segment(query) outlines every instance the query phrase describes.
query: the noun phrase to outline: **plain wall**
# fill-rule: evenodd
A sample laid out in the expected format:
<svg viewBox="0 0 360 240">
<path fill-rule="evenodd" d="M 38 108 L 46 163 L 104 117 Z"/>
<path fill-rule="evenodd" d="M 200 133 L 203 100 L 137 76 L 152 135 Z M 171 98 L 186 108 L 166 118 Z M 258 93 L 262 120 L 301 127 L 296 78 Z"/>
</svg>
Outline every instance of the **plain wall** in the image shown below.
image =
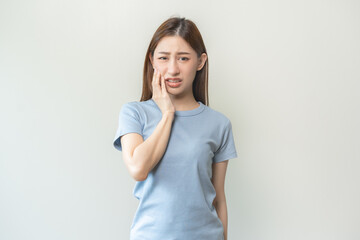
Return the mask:
<svg viewBox="0 0 360 240">
<path fill-rule="evenodd" d="M 0 162 L 0 240 L 71 240 L 128 239 L 130 226 L 139 201 L 131 194 L 135 183 L 128 173 L 121 154 L 112 145 L 121 105 L 129 101 L 140 100 L 142 84 L 142 70 L 146 50 L 153 33 L 161 23 L 171 16 L 185 17 L 194 21 L 201 31 L 208 51 L 210 72 L 209 83 L 210 107 L 225 114 L 232 122 L 238 157 L 229 161 L 225 187 L 228 207 L 228 240 L 360 240 L 360 126 L 360 2 L 353 0 L 321 1 L 317 0 L 293 1 L 208 1 L 179 1 L 157 0 L 152 1 L 78 0 L 47 1 L 43 0 L 1 0 L 0 5 L 0 100 L 1 107 Z"/>
</svg>

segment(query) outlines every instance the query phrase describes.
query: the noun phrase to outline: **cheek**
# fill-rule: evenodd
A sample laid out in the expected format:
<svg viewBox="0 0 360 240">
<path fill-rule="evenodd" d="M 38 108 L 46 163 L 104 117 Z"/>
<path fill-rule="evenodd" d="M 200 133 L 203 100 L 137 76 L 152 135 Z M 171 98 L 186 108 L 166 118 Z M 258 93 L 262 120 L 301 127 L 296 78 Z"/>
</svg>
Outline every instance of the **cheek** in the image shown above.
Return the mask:
<svg viewBox="0 0 360 240">
<path fill-rule="evenodd" d="M 196 61 L 192 60 L 189 64 L 188 62 L 187 68 L 187 72 L 191 73 L 192 74 L 196 73 L 197 69 L 197 65 L 198 65 Z"/>
<path fill-rule="evenodd" d="M 166 72 L 166 68 L 160 64 L 155 64 L 154 62 L 154 67 L 158 70 L 159 70 L 162 76 L 165 76 Z"/>
<path fill-rule="evenodd" d="M 164 63 L 163 63 L 160 61 L 155 60 L 153 63 L 154 67 L 158 69 L 164 68 Z"/>
<path fill-rule="evenodd" d="M 163 75 L 164 70 L 164 66 L 160 63 L 156 61 L 153 62 L 153 67 L 159 70 L 160 70 L 160 71 Z"/>
<path fill-rule="evenodd" d="M 193 66 L 189 66 L 186 70 L 187 75 L 192 78 L 195 77 L 197 69 L 197 66 L 195 65 L 191 65 Z"/>
</svg>

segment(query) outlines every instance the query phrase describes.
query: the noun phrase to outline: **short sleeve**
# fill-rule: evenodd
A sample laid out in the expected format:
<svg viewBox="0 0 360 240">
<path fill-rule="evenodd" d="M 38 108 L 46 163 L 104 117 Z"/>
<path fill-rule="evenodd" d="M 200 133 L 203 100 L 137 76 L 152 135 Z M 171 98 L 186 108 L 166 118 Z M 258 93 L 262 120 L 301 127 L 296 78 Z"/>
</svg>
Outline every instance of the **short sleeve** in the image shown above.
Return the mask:
<svg viewBox="0 0 360 240">
<path fill-rule="evenodd" d="M 234 141 L 232 130 L 232 125 L 230 121 L 229 119 L 223 132 L 222 139 L 221 143 L 218 149 L 214 154 L 213 161 L 213 163 L 217 163 L 223 161 L 234 158 L 237 158 L 237 153 Z"/>
<path fill-rule="evenodd" d="M 136 108 L 133 104 L 133 102 L 128 102 L 130 103 L 125 103 L 122 107 L 119 114 L 118 123 L 118 127 L 113 141 L 113 145 L 117 150 L 122 151 L 122 145 L 121 147 L 120 137 L 125 134 L 130 133 L 137 133 L 141 135 L 142 135 L 142 126 L 139 113 Z"/>
</svg>

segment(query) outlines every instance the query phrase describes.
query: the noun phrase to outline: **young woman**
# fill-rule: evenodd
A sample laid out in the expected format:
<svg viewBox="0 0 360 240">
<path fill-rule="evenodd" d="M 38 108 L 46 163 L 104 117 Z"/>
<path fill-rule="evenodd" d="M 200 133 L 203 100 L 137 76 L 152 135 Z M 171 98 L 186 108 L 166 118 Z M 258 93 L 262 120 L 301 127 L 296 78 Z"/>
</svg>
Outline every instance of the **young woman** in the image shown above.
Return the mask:
<svg viewBox="0 0 360 240">
<path fill-rule="evenodd" d="M 195 24 L 188 19 L 175 17 L 167 20 L 157 29 L 149 45 L 145 58 L 142 95 L 141 100 L 125 103 L 120 110 L 118 127 L 114 141 L 114 147 L 123 152 L 123 159 L 131 176 L 136 180 L 134 195 L 140 202 L 132 223 L 130 234 L 130 240 L 227 240 L 227 210 L 224 185 L 228 160 L 237 157 L 230 120 L 223 114 L 208 106 L 208 63 L 207 52 L 200 33 Z"/>
</svg>

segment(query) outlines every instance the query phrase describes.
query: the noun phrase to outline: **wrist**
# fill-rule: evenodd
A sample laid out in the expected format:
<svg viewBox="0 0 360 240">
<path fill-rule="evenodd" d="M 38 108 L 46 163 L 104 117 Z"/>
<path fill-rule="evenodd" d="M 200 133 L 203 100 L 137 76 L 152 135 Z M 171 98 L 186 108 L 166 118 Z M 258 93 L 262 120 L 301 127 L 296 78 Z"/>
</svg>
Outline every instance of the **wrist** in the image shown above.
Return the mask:
<svg viewBox="0 0 360 240">
<path fill-rule="evenodd" d="M 172 118 L 170 119 L 174 118 L 175 112 L 167 111 L 163 113 L 162 116 L 162 117 L 167 119 L 170 118 Z"/>
</svg>

